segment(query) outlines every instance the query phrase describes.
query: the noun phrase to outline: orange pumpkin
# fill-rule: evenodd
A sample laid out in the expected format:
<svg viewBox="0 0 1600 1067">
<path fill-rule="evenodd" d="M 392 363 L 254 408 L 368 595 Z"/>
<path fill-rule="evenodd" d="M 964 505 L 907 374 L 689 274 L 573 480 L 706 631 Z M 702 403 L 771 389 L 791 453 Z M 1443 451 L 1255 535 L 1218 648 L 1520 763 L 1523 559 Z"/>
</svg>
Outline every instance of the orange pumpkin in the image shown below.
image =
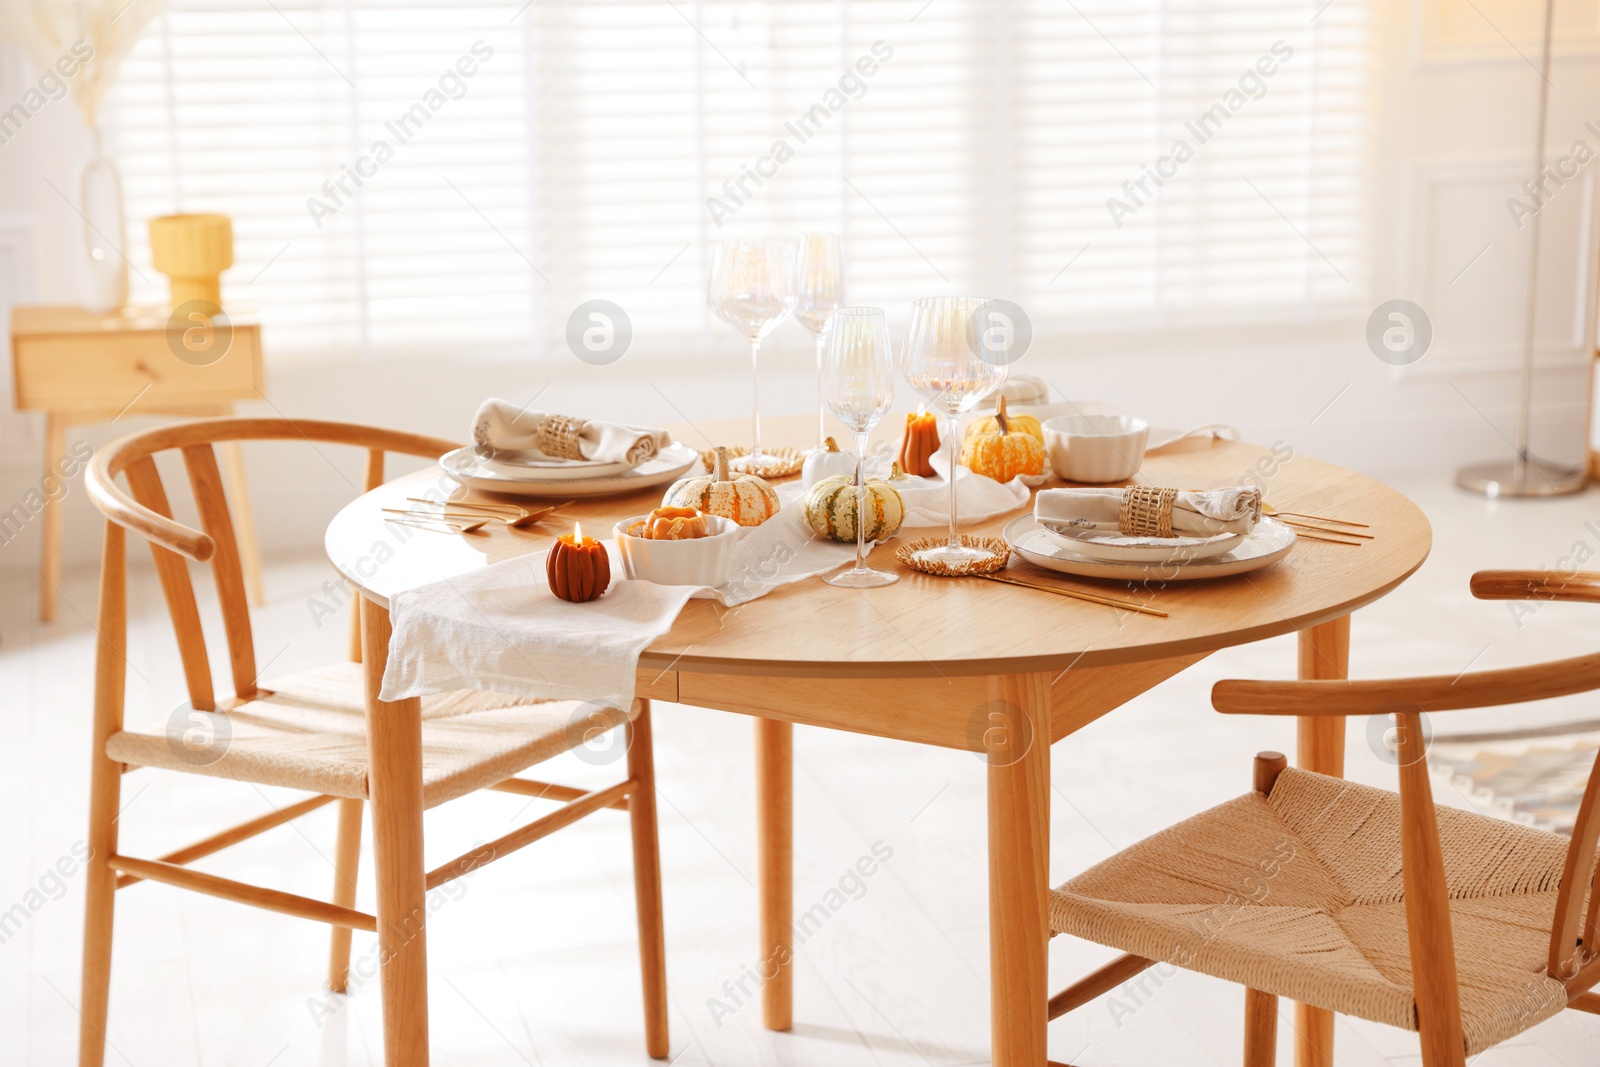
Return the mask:
<svg viewBox="0 0 1600 1067">
<path fill-rule="evenodd" d="M 575 526 L 573 534 L 559 536 L 547 556 L 546 570 L 549 587 L 558 598 L 575 603 L 598 599 L 608 588 L 610 576 L 609 555 L 600 540 L 582 537 L 580 528 Z"/>
<path fill-rule="evenodd" d="M 932 455 L 936 454 L 940 446 L 937 416 L 931 413 L 907 413 L 906 428 L 900 447 L 899 463 L 907 474 L 922 476 L 932 476 L 936 473 L 930 462 Z"/>
<path fill-rule="evenodd" d="M 980 433 L 993 433 L 998 426 L 997 419 L 1003 415 L 1007 419 L 1011 431 L 1026 433 L 1035 438 L 1043 445 L 1045 438 L 1040 420 L 1035 416 L 1027 414 L 1012 414 L 1006 410 L 1007 398 L 1002 395 L 997 399 L 997 414 L 973 421 L 964 432 L 966 440 Z"/>
<path fill-rule="evenodd" d="M 970 435 L 961 446 L 960 462 L 976 473 L 1007 483 L 1019 475 L 1043 474 L 1045 457 L 1042 441 L 1031 434 L 1014 428 L 1001 405 L 994 417 L 994 426 L 991 430 Z"/>
</svg>

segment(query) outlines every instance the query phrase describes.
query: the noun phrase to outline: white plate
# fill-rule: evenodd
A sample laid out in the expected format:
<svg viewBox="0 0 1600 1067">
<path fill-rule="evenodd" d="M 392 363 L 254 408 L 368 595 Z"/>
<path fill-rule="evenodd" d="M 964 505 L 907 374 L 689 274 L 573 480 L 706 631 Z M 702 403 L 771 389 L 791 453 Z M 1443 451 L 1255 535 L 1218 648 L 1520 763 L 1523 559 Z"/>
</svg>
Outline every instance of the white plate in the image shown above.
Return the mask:
<svg viewBox="0 0 1600 1067">
<path fill-rule="evenodd" d="M 487 469 L 502 473 L 510 477 L 523 477 L 528 480 L 581 478 L 588 477 L 610 477 L 631 469 L 635 465 L 622 461 L 605 462 L 581 459 L 571 460 L 550 457 L 537 450 L 500 450 L 490 458 L 480 458 L 480 464 Z"/>
<path fill-rule="evenodd" d="M 1068 550 L 1029 514 L 1014 520 L 1005 527 L 1003 535 L 1008 544 L 1024 559 L 1046 569 L 1086 577 L 1139 581 L 1151 580 L 1181 581 L 1223 577 L 1258 570 L 1272 565 L 1289 553 L 1297 538 L 1292 528 L 1272 518 L 1264 518 L 1229 552 L 1212 558 L 1183 563 L 1120 563 L 1100 561 Z"/>
<path fill-rule="evenodd" d="M 683 475 L 694 464 L 699 462 L 699 452 L 675 441 L 653 459 L 613 475 L 554 479 L 530 479 L 524 476 L 512 476 L 486 464 L 469 449 L 459 449 L 441 458 L 440 467 L 454 479 L 469 487 L 483 491 L 533 497 L 580 497 L 618 495 L 672 482 Z"/>
<path fill-rule="evenodd" d="M 1238 533 L 1226 533 L 1208 537 L 1184 536 L 1169 538 L 1124 535 L 1120 533 L 1095 529 L 1078 529 L 1043 526 L 1044 532 L 1066 551 L 1106 562 L 1159 564 L 1171 561 L 1187 563 L 1210 558 L 1226 553 L 1243 541 L 1247 535 Z"/>
<path fill-rule="evenodd" d="M 564 460 L 552 458 L 533 450 L 501 451 L 491 458 L 480 456 L 469 446 L 448 453 L 439 461 L 446 470 L 459 468 L 483 476 L 496 476 L 512 480 L 534 482 L 612 477 L 634 469 L 626 462 L 598 462 L 586 460 Z"/>
</svg>

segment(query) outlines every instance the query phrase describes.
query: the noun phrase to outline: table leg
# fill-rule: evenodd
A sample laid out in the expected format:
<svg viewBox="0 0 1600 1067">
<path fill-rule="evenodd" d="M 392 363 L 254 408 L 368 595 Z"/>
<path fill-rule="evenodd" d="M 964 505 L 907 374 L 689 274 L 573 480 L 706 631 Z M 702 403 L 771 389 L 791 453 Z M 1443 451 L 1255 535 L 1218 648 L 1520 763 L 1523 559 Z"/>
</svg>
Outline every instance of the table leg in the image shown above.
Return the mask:
<svg viewBox="0 0 1600 1067">
<path fill-rule="evenodd" d="M 791 1028 L 793 1015 L 792 913 L 793 909 L 793 726 L 788 722 L 759 718 L 755 719 L 758 828 L 758 855 L 760 898 L 760 951 L 764 1025 L 771 1030 L 787 1031 Z"/>
<path fill-rule="evenodd" d="M 42 622 L 52 622 L 55 616 L 56 594 L 60 579 L 62 524 L 62 494 L 45 494 L 41 531 L 40 618 Z M 65 453 L 68 424 L 65 415 L 46 413 L 43 467 L 45 476 L 43 484 L 54 484 L 57 463 Z"/>
<path fill-rule="evenodd" d="M 218 447 L 229 485 L 230 503 L 241 566 L 250 603 L 257 606 L 264 603 L 260 549 L 245 477 L 245 469 L 238 441 L 221 442 Z M 222 414 L 232 413 L 224 410 Z"/>
<path fill-rule="evenodd" d="M 991 994 L 991 1056 L 994 1067 L 1042 1067 L 1046 1063 L 1047 989 L 1049 820 L 1050 802 L 1050 677 L 1047 673 L 992 678 L 989 685 L 988 725 L 983 735 L 988 765 L 988 834 Z"/>
<path fill-rule="evenodd" d="M 366 713 L 370 765 L 369 784 L 377 889 L 377 909 L 385 1062 L 388 1067 L 428 1067 L 427 973 L 425 932 L 426 906 L 422 822 L 423 809 L 420 699 L 414 698 L 388 703 L 379 699 L 391 630 L 388 610 L 363 597 L 361 601 Z"/>
<path fill-rule="evenodd" d="M 1301 632 L 1299 644 L 1299 677 L 1304 680 L 1348 678 L 1350 616 L 1344 616 Z M 1343 776 L 1344 770 L 1346 721 L 1344 717 L 1302 717 L 1297 720 L 1297 766 L 1326 775 Z M 1332 1067 L 1334 1051 L 1334 1014 L 1328 1010 L 1297 1003 L 1295 1007 L 1295 1067 Z"/>
</svg>

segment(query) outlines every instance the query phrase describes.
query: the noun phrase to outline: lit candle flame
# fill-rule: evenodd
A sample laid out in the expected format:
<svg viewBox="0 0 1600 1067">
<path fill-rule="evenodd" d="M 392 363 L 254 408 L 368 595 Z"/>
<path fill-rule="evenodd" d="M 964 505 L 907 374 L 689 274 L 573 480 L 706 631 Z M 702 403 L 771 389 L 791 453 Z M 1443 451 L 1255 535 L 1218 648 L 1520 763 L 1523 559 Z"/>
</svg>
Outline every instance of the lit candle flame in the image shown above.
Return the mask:
<svg viewBox="0 0 1600 1067">
<path fill-rule="evenodd" d="M 917 411 L 917 418 L 920 419 L 924 417 L 926 413 L 925 404 L 919 404 Z"/>
<path fill-rule="evenodd" d="M 575 522 L 573 535 L 573 543 L 576 545 L 582 545 L 583 537 L 581 531 L 581 525 L 579 522 Z"/>
</svg>

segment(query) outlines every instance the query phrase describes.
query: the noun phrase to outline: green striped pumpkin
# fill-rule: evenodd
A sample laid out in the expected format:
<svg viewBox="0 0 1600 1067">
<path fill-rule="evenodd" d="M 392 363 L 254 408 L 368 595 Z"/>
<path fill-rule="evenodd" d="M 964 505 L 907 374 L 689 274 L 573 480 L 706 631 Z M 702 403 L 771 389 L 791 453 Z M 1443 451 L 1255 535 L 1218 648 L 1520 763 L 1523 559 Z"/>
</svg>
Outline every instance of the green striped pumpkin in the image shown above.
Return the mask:
<svg viewBox="0 0 1600 1067">
<path fill-rule="evenodd" d="M 857 540 L 856 519 L 858 496 L 853 476 L 840 475 L 822 479 L 807 492 L 805 499 L 805 513 L 808 524 L 819 536 L 839 542 L 853 543 Z M 903 498 L 887 481 L 868 479 L 865 485 L 870 519 L 865 525 L 865 540 L 878 541 L 893 535 L 900 527 L 906 514 Z"/>
</svg>

